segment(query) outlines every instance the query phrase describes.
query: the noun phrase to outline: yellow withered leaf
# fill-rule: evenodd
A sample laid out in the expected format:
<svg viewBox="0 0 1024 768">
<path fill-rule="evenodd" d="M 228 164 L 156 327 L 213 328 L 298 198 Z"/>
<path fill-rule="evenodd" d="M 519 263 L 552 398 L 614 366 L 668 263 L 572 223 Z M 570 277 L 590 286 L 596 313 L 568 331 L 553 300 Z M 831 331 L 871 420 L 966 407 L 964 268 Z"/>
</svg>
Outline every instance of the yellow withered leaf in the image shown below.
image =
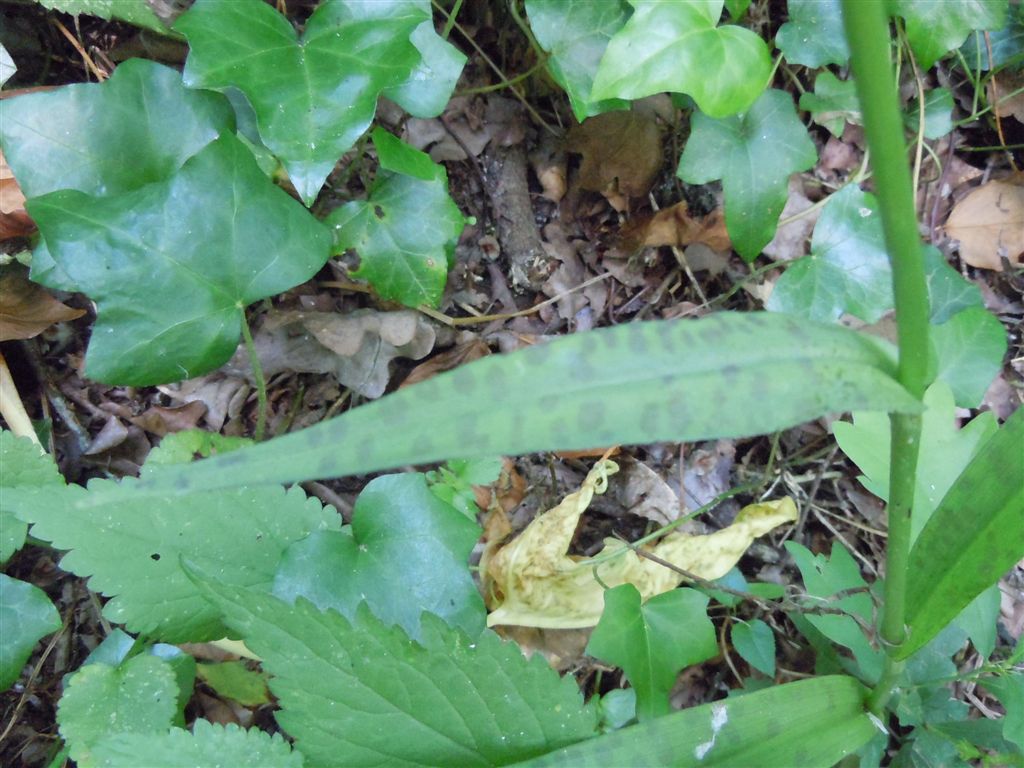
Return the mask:
<svg viewBox="0 0 1024 768">
<path fill-rule="evenodd" d="M 628 582 L 636 586 L 644 600 L 679 586 L 684 576 L 652 560 L 640 557 L 624 542 L 608 538 L 601 553 L 592 559 L 601 561 L 597 566 L 566 554 L 580 517 L 594 496 L 607 490 L 608 477 L 619 470 L 614 461 L 599 461 L 578 490 L 567 496 L 559 505 L 537 517 L 516 539 L 486 556 L 481 563 L 489 608 L 488 626 L 511 625 L 566 629 L 596 626 L 604 606 L 603 590 Z M 708 535 L 668 534 L 647 552 L 687 572 L 706 579 L 715 579 L 727 574 L 755 539 L 782 524 L 797 520 L 796 504 L 789 498 L 743 507 L 732 526 Z"/>
</svg>

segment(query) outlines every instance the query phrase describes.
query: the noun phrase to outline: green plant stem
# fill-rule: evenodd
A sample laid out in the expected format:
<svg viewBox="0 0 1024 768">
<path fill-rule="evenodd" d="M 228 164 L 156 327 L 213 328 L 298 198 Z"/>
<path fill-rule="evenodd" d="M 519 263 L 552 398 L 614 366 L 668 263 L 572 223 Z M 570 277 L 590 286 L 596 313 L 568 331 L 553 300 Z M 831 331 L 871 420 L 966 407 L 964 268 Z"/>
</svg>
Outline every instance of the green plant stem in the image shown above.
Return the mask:
<svg viewBox="0 0 1024 768">
<path fill-rule="evenodd" d="M 884 235 L 892 266 L 899 349 L 898 381 L 920 401 L 928 384 L 928 302 L 921 245 L 904 142 L 896 85 L 890 60 L 890 34 L 884 0 L 842 0 L 843 18 L 869 148 L 872 154 L 875 186 L 880 206 Z M 888 511 L 889 528 L 883 613 L 879 632 L 887 651 L 884 669 L 867 702 L 869 709 L 879 715 L 890 697 L 901 673 L 902 663 L 894 660 L 891 651 L 905 639 L 905 607 L 907 568 L 910 545 L 910 526 L 920 434 L 920 415 L 891 414 L 891 436 L 890 495 Z"/>
<path fill-rule="evenodd" d="M 243 339 L 249 359 L 256 385 L 258 402 L 257 421 L 254 438 L 258 442 L 263 440 L 267 416 L 268 407 L 266 382 L 250 328 L 243 308 L 240 308 Z"/>
</svg>

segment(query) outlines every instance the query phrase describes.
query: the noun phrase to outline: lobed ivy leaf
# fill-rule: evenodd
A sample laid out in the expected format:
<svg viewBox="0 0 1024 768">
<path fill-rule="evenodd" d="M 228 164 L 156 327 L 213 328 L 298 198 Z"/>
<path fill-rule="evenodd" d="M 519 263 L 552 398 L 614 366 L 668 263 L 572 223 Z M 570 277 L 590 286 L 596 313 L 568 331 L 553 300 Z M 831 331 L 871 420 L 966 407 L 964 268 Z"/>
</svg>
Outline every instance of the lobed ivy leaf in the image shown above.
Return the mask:
<svg viewBox="0 0 1024 768">
<path fill-rule="evenodd" d="M 20 488 L 29 489 L 50 486 L 62 486 L 64 482 L 52 457 L 41 453 L 39 447 L 29 439 L 17 437 L 9 430 L 3 429 L 0 433 L 0 466 L 3 470 L 0 488 L 6 493 L 9 489 Z M 0 564 L 2 564 L 24 545 L 28 525 L 16 518 L 7 502 L 4 494 L 0 494 Z"/>
<path fill-rule="evenodd" d="M 329 232 L 301 206 L 262 174 L 248 149 L 235 137 L 225 134 L 186 162 L 179 172 L 164 181 L 118 195 L 95 197 L 73 190 L 58 191 L 28 201 L 27 208 L 44 233 L 51 256 L 75 285 L 97 303 L 98 312 L 87 352 L 86 371 L 91 379 L 117 384 L 148 385 L 195 377 L 218 367 L 228 360 L 238 345 L 245 305 L 295 286 L 311 277 L 329 257 Z"/>
<path fill-rule="evenodd" d="M 707 616 L 708 597 L 692 589 L 676 589 L 654 596 L 641 606 L 641 593 L 631 584 L 627 583 L 605 591 L 605 605 L 600 621 L 592 633 L 586 650 L 587 654 L 621 667 L 636 692 L 636 713 L 641 722 L 668 714 L 671 710 L 668 696 L 681 669 L 716 656 L 719 652 L 714 626 Z"/>
<path fill-rule="evenodd" d="M 942 325 L 966 309 L 984 307 L 980 289 L 977 285 L 967 280 L 947 262 L 939 249 L 929 245 L 923 248 L 925 278 L 930 302 L 929 321 L 934 326 Z"/>
<path fill-rule="evenodd" d="M 769 311 L 786 313 L 816 320 L 836 322 L 845 313 L 854 315 L 869 323 L 877 321 L 893 306 L 891 271 L 876 201 L 873 195 L 861 191 L 856 184 L 850 184 L 831 196 L 826 204 L 814 229 L 810 255 L 792 261 L 777 282 L 765 306 Z"/>
<path fill-rule="evenodd" d="M 922 71 L 927 70 L 948 52 L 961 46 L 972 30 L 994 30 L 1002 28 L 1006 22 L 1007 0 L 944 0 L 939 13 L 933 0 L 891 0 L 889 7 L 891 14 L 904 17 L 907 39 Z"/>
<path fill-rule="evenodd" d="M 147 0 L 38 0 L 43 7 L 72 15 L 87 14 L 107 20 L 115 19 L 163 34 L 170 34 Z"/>
<path fill-rule="evenodd" d="M 721 118 L 747 110 L 766 87 L 771 68 L 769 51 L 763 40 L 752 31 L 733 25 L 717 26 L 724 0 L 696 0 L 668 3 L 651 0 L 630 0 L 635 10 L 623 28 L 612 37 L 595 75 L 591 98 L 597 100 L 613 98 L 638 99 L 664 91 L 685 93 L 694 99 L 701 111 L 712 117 Z"/>
<path fill-rule="evenodd" d="M 257 728 L 244 729 L 235 724 L 217 725 L 202 719 L 196 719 L 191 732 L 178 728 L 151 733 L 121 733 L 100 737 L 93 745 L 91 755 L 95 768 L 137 768 L 141 765 L 151 768 L 190 768 L 194 766 L 258 766 L 262 768 L 301 768 L 303 764 L 302 754 L 293 750 L 280 734 L 269 734 Z"/>
<path fill-rule="evenodd" d="M 31 584 L 0 573 L 0 627 L 4 628 L 0 636 L 0 692 L 4 692 L 16 682 L 38 641 L 61 628 L 61 618 L 49 597 L 39 588 Z"/>
<path fill-rule="evenodd" d="M 293 606 L 267 594 L 235 588 L 197 573 L 192 576 L 231 627 L 262 660 L 264 669 L 272 675 L 270 686 L 281 706 L 277 719 L 310 764 L 319 766 L 440 765 L 484 766 L 514 763 L 593 736 L 597 725 L 597 708 L 585 707 L 572 676 L 562 679 L 537 656 L 528 662 L 514 643 L 504 643 L 488 631 L 473 639 L 425 616 L 426 646 L 410 640 L 399 627 L 387 627 L 364 608 L 350 621 L 334 611 L 321 612 L 301 597 Z"/>
<path fill-rule="evenodd" d="M 775 39 L 776 47 L 782 51 L 789 63 L 817 68 L 830 64 L 844 65 L 849 57 L 849 50 L 843 27 L 839 0 L 787 0 L 788 21 L 780 27 Z"/>
<path fill-rule="evenodd" d="M 334 228 L 336 253 L 352 248 L 360 257 L 359 267 L 352 274 L 371 283 L 379 296 L 414 308 L 424 304 L 436 307 L 440 302 L 457 240 L 465 224 L 465 219 L 448 194 L 445 168 L 433 163 L 428 156 L 408 146 L 382 129 L 373 132 L 374 144 L 382 155 L 382 167 L 366 201 L 352 201 L 332 212 L 324 222 Z"/>
<path fill-rule="evenodd" d="M 280 559 L 287 546 L 317 530 L 338 530 L 340 520 L 332 509 L 306 497 L 300 489 L 269 488 L 256 490 L 241 489 L 182 498 L 149 499 L 142 503 L 132 492 L 133 480 L 118 482 L 94 480 L 87 490 L 79 486 L 4 489 L 4 502 L 24 521 L 32 524 L 33 535 L 67 551 L 60 564 L 66 570 L 90 579 L 90 588 L 113 598 L 104 605 L 104 615 L 113 622 L 126 624 L 131 631 L 149 634 L 169 642 L 209 641 L 226 635 L 217 611 L 205 602 L 183 572 L 179 561 L 183 557 L 218 574 L 223 581 L 269 591 Z"/>
<path fill-rule="evenodd" d="M 799 109 L 810 112 L 814 122 L 824 127 L 835 137 L 841 136 L 847 123 L 861 124 L 860 106 L 857 98 L 855 82 L 851 79 L 840 80 L 830 71 L 824 70 L 815 77 L 814 92 L 806 92 L 801 95 L 799 101 Z"/>
<path fill-rule="evenodd" d="M 530 22 L 530 28 L 542 48 L 550 54 L 547 67 L 554 80 L 566 91 L 576 119 L 581 123 L 588 117 L 614 110 L 628 108 L 628 102 L 622 99 L 591 100 L 591 93 L 598 68 L 610 40 L 621 30 L 630 14 L 630 6 L 623 0 L 609 0 L 605 2 L 594 2 L 590 0 L 526 0 L 525 6 Z"/>
<path fill-rule="evenodd" d="M 307 21 L 301 39 L 287 19 L 261 0 L 200 0 L 175 23 L 191 44 L 183 79 L 188 86 L 223 90 L 233 87 L 244 93 L 255 110 L 262 142 L 280 159 L 304 202 L 311 204 L 337 161 L 372 122 L 378 96 L 383 92 L 423 116 L 432 116 L 447 100 L 458 74 L 452 76 L 461 56 L 444 41 L 434 40 L 430 8 L 428 0 L 399 0 L 383 3 L 330 0 L 322 4 Z M 428 93 L 417 91 L 417 81 Z"/>
<path fill-rule="evenodd" d="M 480 535 L 480 526 L 430 492 L 422 473 L 402 473 L 372 479 L 356 499 L 351 525 L 339 530 L 318 531 L 290 546 L 283 556 L 274 580 L 273 594 L 292 602 L 301 595 L 323 610 L 331 607 L 352 621 L 360 604 L 365 602 L 381 622 L 400 625 L 413 639 L 422 639 L 421 616 L 426 610 L 476 638 L 485 627 L 485 607 L 468 567 L 469 556 Z"/>
<path fill-rule="evenodd" d="M 735 250 L 748 262 L 753 261 L 774 236 L 778 220 L 787 199 L 787 184 L 790 174 L 811 168 L 817 160 L 817 150 L 796 113 L 791 97 L 783 91 L 769 90 L 762 94 L 746 113 L 718 120 L 696 112 L 692 119 L 691 135 L 680 158 L 677 175 L 688 183 L 701 184 L 722 178 L 724 192 L 726 225 Z"/>
<path fill-rule="evenodd" d="M 941 325 L 933 325 L 930 330 L 930 340 L 935 350 L 937 362 L 936 378 L 951 387 L 955 402 L 959 407 L 972 408 L 978 407 L 994 378 L 1000 373 L 1007 348 L 1007 332 L 997 317 L 979 305 L 960 312 Z"/>
</svg>

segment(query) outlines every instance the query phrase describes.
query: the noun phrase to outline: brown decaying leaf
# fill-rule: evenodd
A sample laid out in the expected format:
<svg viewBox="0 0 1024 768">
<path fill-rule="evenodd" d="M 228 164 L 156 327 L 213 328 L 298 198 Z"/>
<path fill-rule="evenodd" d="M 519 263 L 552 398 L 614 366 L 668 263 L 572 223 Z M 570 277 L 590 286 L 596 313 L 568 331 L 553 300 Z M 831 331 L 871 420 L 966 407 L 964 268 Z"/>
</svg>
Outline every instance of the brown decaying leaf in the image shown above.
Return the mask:
<svg viewBox="0 0 1024 768">
<path fill-rule="evenodd" d="M 642 197 L 648 193 L 663 163 L 660 131 L 655 119 L 648 113 L 624 111 L 606 113 L 590 118 L 570 131 L 567 138 L 567 150 L 583 155 L 578 184 L 584 189 L 600 192 L 611 199 L 617 196 Z"/>
<path fill-rule="evenodd" d="M 0 241 L 17 237 L 23 237 L 35 231 L 36 227 L 24 207 L 25 198 L 10 168 L 7 164 L 2 151 L 0 151 Z"/>
<path fill-rule="evenodd" d="M 415 367 L 403 381 L 399 389 L 428 379 L 440 373 L 455 369 L 459 366 L 492 354 L 489 347 L 480 337 L 475 337 L 441 353 L 436 355 Z"/>
<path fill-rule="evenodd" d="M 1002 118 L 1011 116 L 1019 122 L 1024 123 L 1024 89 L 1017 93 L 1013 93 L 1024 88 L 1024 71 L 1016 72 L 1009 70 L 1004 70 L 990 80 L 988 87 L 989 102 L 995 104 L 995 113 Z"/>
<path fill-rule="evenodd" d="M 174 407 L 152 406 L 143 413 L 130 419 L 132 423 L 148 432 L 162 437 L 167 434 L 197 427 L 199 421 L 207 412 L 207 406 L 199 401 L 192 401 L 182 406 Z"/>
<path fill-rule="evenodd" d="M 694 243 L 703 243 L 716 252 L 728 251 L 732 246 L 725 225 L 724 216 L 721 208 L 716 209 L 702 219 L 690 216 L 685 200 L 661 210 L 652 216 L 636 217 L 623 227 L 621 235 L 625 250 L 633 251 L 645 246 L 685 246 Z"/>
<path fill-rule="evenodd" d="M 1004 181 L 991 181 L 974 190 L 954 206 L 945 227 L 946 235 L 960 242 L 959 251 L 961 257 L 966 263 L 978 268 L 1001 271 L 1004 255 L 1011 265 L 1020 264 L 1024 250 L 1024 178 Z"/>
<path fill-rule="evenodd" d="M 54 323 L 73 320 L 83 315 L 85 311 L 68 307 L 54 298 L 41 286 L 28 280 L 17 271 L 12 269 L 0 273 L 0 341 L 33 338 Z"/>
</svg>

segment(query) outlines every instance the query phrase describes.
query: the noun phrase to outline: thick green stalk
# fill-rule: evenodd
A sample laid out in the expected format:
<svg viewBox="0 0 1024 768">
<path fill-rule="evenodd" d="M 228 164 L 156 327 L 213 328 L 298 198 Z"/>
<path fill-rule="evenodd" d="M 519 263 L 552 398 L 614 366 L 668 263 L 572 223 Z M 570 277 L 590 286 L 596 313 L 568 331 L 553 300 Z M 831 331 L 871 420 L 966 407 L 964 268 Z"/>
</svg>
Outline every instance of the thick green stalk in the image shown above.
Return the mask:
<svg viewBox="0 0 1024 768">
<path fill-rule="evenodd" d="M 916 397 L 921 399 L 928 383 L 928 302 L 921 247 L 896 88 L 890 58 L 890 34 L 884 0 L 843 0 L 843 17 L 868 145 L 872 156 L 873 174 L 892 271 L 898 333 L 900 383 Z M 920 432 L 920 416 L 891 415 L 891 454 L 885 598 L 880 634 L 889 651 L 905 638 L 904 616 L 908 558 L 910 547 L 910 524 Z M 876 714 L 884 707 L 899 677 L 901 664 L 887 654 L 885 669 L 867 704 Z"/>
</svg>

